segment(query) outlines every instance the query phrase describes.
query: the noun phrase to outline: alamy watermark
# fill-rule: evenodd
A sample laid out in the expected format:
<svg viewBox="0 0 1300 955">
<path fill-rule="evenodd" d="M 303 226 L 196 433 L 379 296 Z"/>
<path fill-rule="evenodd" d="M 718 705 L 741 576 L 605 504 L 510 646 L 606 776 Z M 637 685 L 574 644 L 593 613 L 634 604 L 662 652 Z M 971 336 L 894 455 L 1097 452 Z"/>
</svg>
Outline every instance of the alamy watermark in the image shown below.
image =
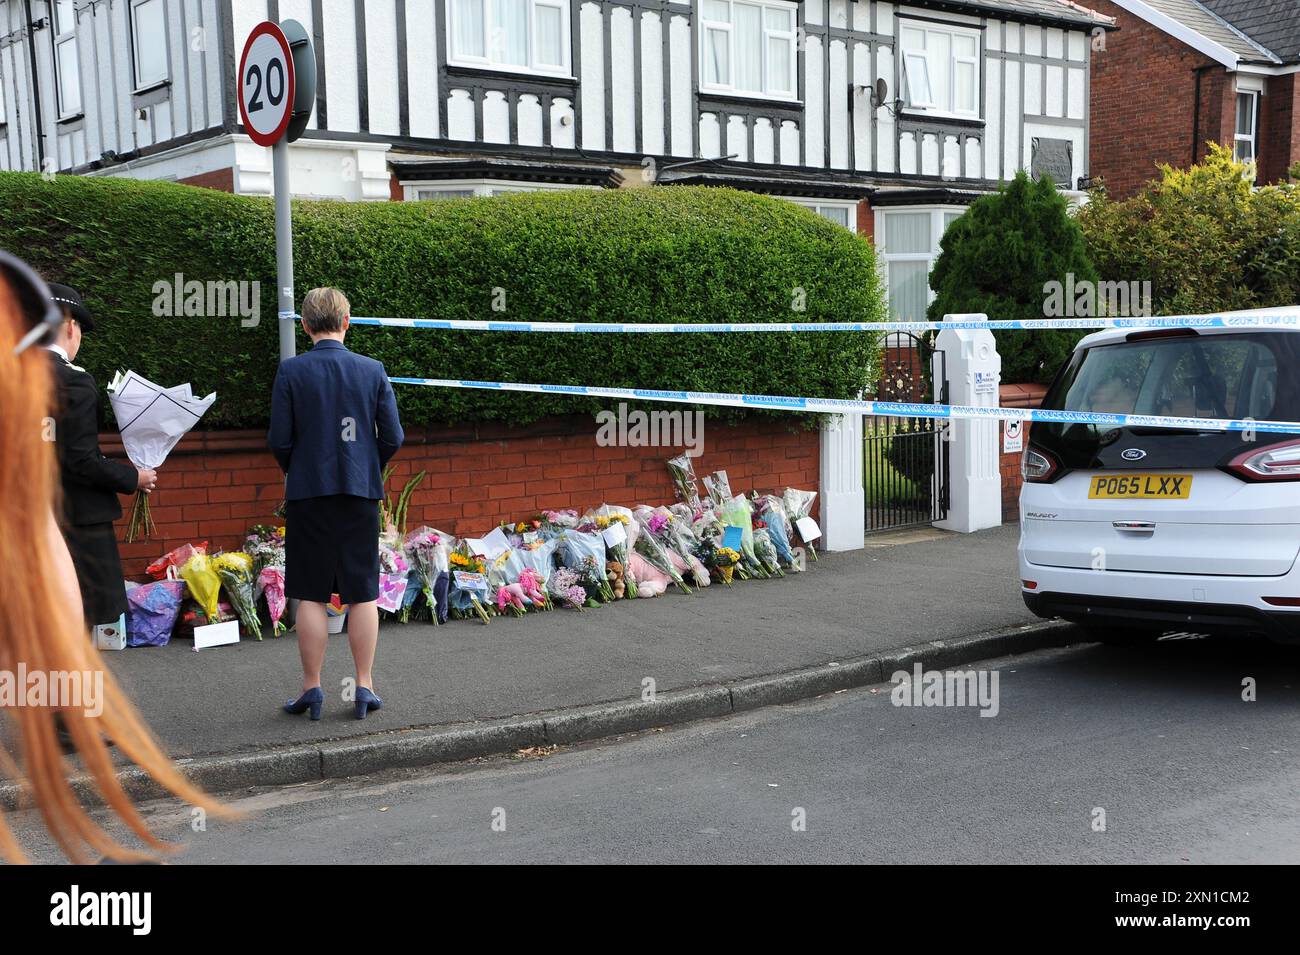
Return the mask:
<svg viewBox="0 0 1300 955">
<path fill-rule="evenodd" d="M 1148 317 L 1153 315 L 1151 281 L 1123 282 L 1076 280 L 1074 273 L 1067 273 L 1064 282 L 1054 280 L 1044 283 L 1044 316 L 1049 318 Z"/>
<path fill-rule="evenodd" d="M 891 701 L 897 707 L 979 707 L 981 717 L 995 717 L 1000 710 L 999 689 L 999 672 L 995 670 L 976 670 L 926 671 L 918 661 L 910 674 L 904 670 L 895 671 L 890 678 L 895 687 L 891 692 Z"/>
<path fill-rule="evenodd" d="M 161 279 L 154 283 L 152 290 L 155 297 L 151 307 L 155 317 L 193 317 L 212 318 L 239 317 L 243 328 L 254 328 L 260 323 L 261 281 L 186 280 L 183 273 L 177 272 L 171 280 Z"/>
<path fill-rule="evenodd" d="M 701 408 L 666 411 L 629 410 L 625 402 L 620 402 L 615 410 L 602 410 L 595 415 L 599 427 L 596 436 L 597 445 L 604 447 L 683 447 L 689 457 L 699 457 L 703 452 L 704 414 Z"/>
<path fill-rule="evenodd" d="M 104 690 L 104 673 L 99 670 L 75 671 L 58 671 L 28 670 L 25 662 L 20 661 L 16 671 L 0 670 L 0 709 L 26 707 L 72 710 L 81 709 L 87 717 L 98 717 L 103 713 Z"/>
</svg>

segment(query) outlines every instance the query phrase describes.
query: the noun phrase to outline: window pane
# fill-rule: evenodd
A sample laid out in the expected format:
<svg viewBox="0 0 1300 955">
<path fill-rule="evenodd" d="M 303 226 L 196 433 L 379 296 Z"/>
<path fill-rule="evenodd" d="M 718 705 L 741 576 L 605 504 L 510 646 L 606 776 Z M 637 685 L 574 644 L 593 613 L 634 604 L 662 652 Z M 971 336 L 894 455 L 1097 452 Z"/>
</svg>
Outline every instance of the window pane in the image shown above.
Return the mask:
<svg viewBox="0 0 1300 955">
<path fill-rule="evenodd" d="M 75 39 L 68 39 L 57 45 L 60 110 L 61 115 L 68 115 L 80 112 L 81 108 L 78 61 Z"/>
<path fill-rule="evenodd" d="M 563 65 L 563 18 L 561 8 L 539 4 L 535 9 L 537 36 L 537 61 L 539 65 L 559 67 Z"/>
<path fill-rule="evenodd" d="M 418 189 L 417 198 L 421 200 L 439 200 L 472 198 L 474 194 L 473 189 Z"/>
<path fill-rule="evenodd" d="M 482 58 L 486 56 L 483 13 L 484 0 L 453 0 L 455 28 L 453 43 L 454 52 L 458 55 Z"/>
<path fill-rule="evenodd" d="M 56 32 L 60 35 L 74 31 L 76 26 L 75 17 L 75 0 L 58 0 L 56 7 Z"/>
<path fill-rule="evenodd" d="M 767 45 L 768 52 L 767 71 L 768 92 L 794 93 L 793 72 L 794 53 L 793 48 L 794 42 L 792 38 L 769 37 Z"/>
<path fill-rule="evenodd" d="M 730 69 L 728 49 L 729 34 L 726 30 L 708 29 L 706 33 L 705 74 L 706 82 L 713 85 L 730 85 Z"/>
<path fill-rule="evenodd" d="M 1238 162 L 1250 162 L 1254 160 L 1253 149 L 1253 143 L 1248 139 L 1238 139 L 1235 144 L 1235 148 L 1234 152 L 1235 158 Z"/>
<path fill-rule="evenodd" d="M 927 254 L 932 251 L 930 231 L 930 215 L 927 211 L 919 213 L 886 213 L 885 218 L 885 253 L 922 253 Z"/>
<path fill-rule="evenodd" d="M 1237 108 L 1236 131 L 1238 135 L 1251 136 L 1254 131 L 1254 95 L 1247 93 L 1237 93 Z"/>
<path fill-rule="evenodd" d="M 903 46 L 906 51 L 919 51 L 925 49 L 925 35 L 923 31 L 913 28 L 904 28 L 901 34 Z"/>
<path fill-rule="evenodd" d="M 490 59 L 497 63 L 514 66 L 528 66 L 527 28 L 529 0 L 494 0 L 494 20 Z"/>
<path fill-rule="evenodd" d="M 167 79 L 167 52 L 163 0 L 149 0 L 134 7 L 134 41 L 137 84 L 141 87 Z"/>
<path fill-rule="evenodd" d="M 889 263 L 888 279 L 890 308 L 893 319 L 901 321 L 918 321 L 925 320 L 928 303 L 928 279 L 929 263 L 924 261 Z"/>
<path fill-rule="evenodd" d="M 977 108 L 977 84 L 975 74 L 975 63 L 957 62 L 955 66 L 955 109 L 968 112 L 975 112 Z"/>
<path fill-rule="evenodd" d="M 768 7 L 766 11 L 766 25 L 769 30 L 784 32 L 794 32 L 791 11 L 781 8 L 774 8 Z"/>
<path fill-rule="evenodd" d="M 923 53 L 906 53 L 905 58 L 906 74 L 911 103 L 926 105 L 934 103 L 934 99 L 926 57 Z"/>
<path fill-rule="evenodd" d="M 730 4 L 724 0 L 706 0 L 704 7 L 704 14 L 707 19 L 723 22 L 730 22 Z"/>
<path fill-rule="evenodd" d="M 733 8 L 734 24 L 735 79 L 734 84 L 739 91 L 763 92 L 762 55 L 763 44 L 762 35 L 762 9 L 749 4 L 736 3 Z"/>
<path fill-rule="evenodd" d="M 956 35 L 953 39 L 953 53 L 957 56 L 974 58 L 976 55 L 976 42 L 974 38 L 966 35 Z"/>
<path fill-rule="evenodd" d="M 934 104 L 940 109 L 947 111 L 953 108 L 951 89 L 952 67 L 951 37 L 947 34 L 939 33 L 932 33 L 927 37 L 928 59 L 931 72 L 930 78 Z"/>
<path fill-rule="evenodd" d="M 817 206 L 816 211 L 823 217 L 845 228 L 849 228 L 849 209 L 844 207 Z"/>
</svg>

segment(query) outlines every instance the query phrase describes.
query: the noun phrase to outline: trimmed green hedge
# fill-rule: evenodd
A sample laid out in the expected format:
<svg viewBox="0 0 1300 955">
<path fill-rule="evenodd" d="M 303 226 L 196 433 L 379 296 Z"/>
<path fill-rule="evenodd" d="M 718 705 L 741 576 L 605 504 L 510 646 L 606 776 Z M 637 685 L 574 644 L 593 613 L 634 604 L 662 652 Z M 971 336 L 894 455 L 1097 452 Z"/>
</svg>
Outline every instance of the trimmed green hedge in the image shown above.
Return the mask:
<svg viewBox="0 0 1300 955">
<path fill-rule="evenodd" d="M 484 199 L 398 203 L 294 202 L 295 274 L 298 297 L 314 286 L 335 285 L 349 295 L 354 314 L 454 319 L 662 322 L 771 321 L 879 321 L 887 314 L 871 243 L 788 201 L 717 188 L 673 187 L 526 193 Z M 204 427 L 263 427 L 278 356 L 272 201 L 171 184 L 120 179 L 0 173 L 0 245 L 22 255 L 47 277 L 79 288 L 100 327 L 86 338 L 79 360 L 104 384 L 115 369 L 129 367 L 165 385 L 190 380 L 198 393 L 219 392 Z M 390 375 L 841 397 L 853 397 L 870 387 L 877 337 L 836 333 L 809 335 L 554 335 L 396 330 L 356 327 L 348 334 L 349 347 L 384 361 Z M 592 412 L 609 401 L 398 386 L 399 406 L 408 425 L 493 420 L 526 424 L 546 415 Z M 155 284 L 179 273 L 188 281 L 261 281 L 261 324 L 246 329 L 238 318 L 154 317 Z M 806 292 L 806 312 L 792 310 L 798 288 Z M 495 289 L 504 290 L 506 311 L 493 310 Z M 709 409 L 710 415 L 735 418 L 734 410 Z"/>
</svg>

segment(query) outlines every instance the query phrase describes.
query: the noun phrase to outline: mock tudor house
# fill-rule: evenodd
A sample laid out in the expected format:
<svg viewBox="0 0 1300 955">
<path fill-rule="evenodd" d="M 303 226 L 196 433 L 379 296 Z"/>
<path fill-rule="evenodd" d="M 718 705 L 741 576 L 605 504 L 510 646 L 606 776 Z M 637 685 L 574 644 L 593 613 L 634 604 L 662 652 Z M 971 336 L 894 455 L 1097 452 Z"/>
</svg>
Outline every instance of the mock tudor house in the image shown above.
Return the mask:
<svg viewBox="0 0 1300 955">
<path fill-rule="evenodd" d="M 261 19 L 296 19 L 313 39 L 320 78 L 313 117 L 304 136 L 289 148 L 294 195 L 370 200 L 437 200 L 518 190 L 726 185 L 784 197 L 876 239 L 896 315 L 922 318 L 928 298 L 927 276 L 944 230 L 973 199 L 1025 168 L 1074 193 L 1090 175 L 1090 49 L 1103 44 L 1115 21 L 1069 0 L 808 0 L 233 0 L 0 0 L 0 168 L 173 180 L 247 194 L 271 193 L 270 151 L 250 142 L 239 123 L 234 91 L 238 56 L 251 29 Z"/>
<path fill-rule="evenodd" d="M 1106 37 L 1105 49 L 1093 52 L 1090 173 L 1103 180 L 1112 196 L 1125 199 L 1155 175 L 1158 162 L 1184 168 L 1204 158 L 1208 142 L 1230 146 L 1238 159 L 1254 163 L 1258 184 L 1282 181 L 1300 158 L 1300 0 L 1097 0 L 1093 7 L 1114 17 L 1120 29 Z"/>
</svg>

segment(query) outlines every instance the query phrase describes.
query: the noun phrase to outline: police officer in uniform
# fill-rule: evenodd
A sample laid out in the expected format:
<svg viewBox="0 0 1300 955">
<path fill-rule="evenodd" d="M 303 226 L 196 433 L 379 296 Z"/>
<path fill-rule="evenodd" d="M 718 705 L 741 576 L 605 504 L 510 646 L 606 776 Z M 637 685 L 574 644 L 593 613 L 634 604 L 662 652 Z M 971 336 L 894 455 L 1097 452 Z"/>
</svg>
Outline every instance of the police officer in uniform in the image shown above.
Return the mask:
<svg viewBox="0 0 1300 955">
<path fill-rule="evenodd" d="M 76 289 L 56 283 L 48 283 L 52 299 L 62 310 L 64 319 L 52 344 L 48 345 L 53 365 L 57 401 L 52 430 L 61 472 L 62 494 L 61 525 L 76 569 L 87 627 L 116 622 L 127 607 L 121 564 L 113 522 L 123 514 L 118 495 L 153 490 L 157 477 L 154 469 L 140 469 L 127 462 L 108 459 L 98 446 L 99 391 L 91 374 L 74 363 L 84 333 L 94 330 L 94 322 Z"/>
</svg>

